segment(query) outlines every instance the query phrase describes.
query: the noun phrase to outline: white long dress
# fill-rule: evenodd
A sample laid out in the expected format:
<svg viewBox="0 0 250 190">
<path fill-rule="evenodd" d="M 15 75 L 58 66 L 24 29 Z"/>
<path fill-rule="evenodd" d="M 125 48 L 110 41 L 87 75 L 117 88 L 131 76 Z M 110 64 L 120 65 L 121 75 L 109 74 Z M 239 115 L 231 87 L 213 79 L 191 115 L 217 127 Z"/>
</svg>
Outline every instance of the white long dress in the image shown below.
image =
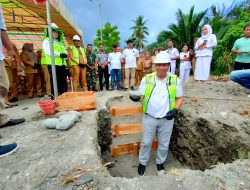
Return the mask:
<svg viewBox="0 0 250 190">
<path fill-rule="evenodd" d="M 215 35 L 214 34 L 210 34 L 207 39 L 206 48 L 202 49 L 199 49 L 199 47 L 204 41 L 204 39 L 200 38 L 198 40 L 195 46 L 196 54 L 196 61 L 194 77 L 195 80 L 203 80 L 205 81 L 210 79 L 210 70 L 213 52 L 213 48 L 217 45 L 217 40 Z"/>
<path fill-rule="evenodd" d="M 183 61 L 181 60 L 185 57 L 189 58 L 189 52 L 181 52 L 180 55 L 180 61 L 181 59 L 180 68 L 180 75 L 179 77 L 181 82 L 183 83 L 188 81 L 189 79 L 190 72 L 191 68 L 191 61 Z"/>
</svg>

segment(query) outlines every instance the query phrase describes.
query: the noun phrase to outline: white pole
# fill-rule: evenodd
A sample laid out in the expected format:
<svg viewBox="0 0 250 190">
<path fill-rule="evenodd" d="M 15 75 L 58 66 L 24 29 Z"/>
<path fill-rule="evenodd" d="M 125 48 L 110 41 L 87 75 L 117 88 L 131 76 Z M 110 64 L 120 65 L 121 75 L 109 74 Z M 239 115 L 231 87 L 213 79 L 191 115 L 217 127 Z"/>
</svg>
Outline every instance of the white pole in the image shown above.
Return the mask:
<svg viewBox="0 0 250 190">
<path fill-rule="evenodd" d="M 100 25 L 101 39 L 101 44 L 103 42 L 103 38 L 102 29 L 102 4 L 101 0 L 100 0 L 99 4 L 100 12 Z"/>
<path fill-rule="evenodd" d="M 50 10 L 50 5 L 49 0 L 46 0 L 47 17 L 48 27 L 49 36 L 50 50 L 51 63 L 52 69 L 53 86 L 54 92 L 54 97 L 57 98 L 58 96 L 58 92 L 56 76 L 55 59 L 54 56 L 53 37 L 52 34 L 51 19 Z"/>
</svg>

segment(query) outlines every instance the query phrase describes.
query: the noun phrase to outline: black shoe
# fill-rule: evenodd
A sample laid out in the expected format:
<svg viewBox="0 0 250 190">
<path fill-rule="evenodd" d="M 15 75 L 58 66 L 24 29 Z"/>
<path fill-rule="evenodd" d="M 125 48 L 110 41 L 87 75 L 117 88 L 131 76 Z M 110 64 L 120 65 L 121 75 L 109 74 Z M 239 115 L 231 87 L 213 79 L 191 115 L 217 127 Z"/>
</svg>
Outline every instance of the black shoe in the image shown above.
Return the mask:
<svg viewBox="0 0 250 190">
<path fill-rule="evenodd" d="M 131 86 L 130 88 L 131 90 L 135 90 L 134 86 Z"/>
<path fill-rule="evenodd" d="M 18 98 L 17 97 L 13 97 L 8 101 L 11 102 L 17 102 L 18 100 Z"/>
<path fill-rule="evenodd" d="M 126 91 L 129 89 L 127 88 L 122 89 L 125 91 Z"/>
<path fill-rule="evenodd" d="M 145 166 L 141 164 L 139 164 L 138 169 L 138 174 L 141 176 L 143 176 L 145 171 L 146 166 Z"/>
<path fill-rule="evenodd" d="M 114 91 L 114 89 L 112 88 L 108 91 Z"/>
<path fill-rule="evenodd" d="M 11 126 L 17 125 L 26 121 L 24 120 L 26 119 L 22 118 L 20 119 L 11 119 L 5 124 L 0 126 L 0 128 Z"/>
<path fill-rule="evenodd" d="M 18 147 L 16 143 L 12 143 L 14 144 L 11 144 L 0 146 L 0 157 L 3 157 L 8 155 L 14 152 L 18 149 Z"/>
<path fill-rule="evenodd" d="M 165 171 L 164 165 L 162 164 L 157 164 L 157 172 L 158 170 L 157 175 L 159 176 L 164 175 Z"/>
</svg>

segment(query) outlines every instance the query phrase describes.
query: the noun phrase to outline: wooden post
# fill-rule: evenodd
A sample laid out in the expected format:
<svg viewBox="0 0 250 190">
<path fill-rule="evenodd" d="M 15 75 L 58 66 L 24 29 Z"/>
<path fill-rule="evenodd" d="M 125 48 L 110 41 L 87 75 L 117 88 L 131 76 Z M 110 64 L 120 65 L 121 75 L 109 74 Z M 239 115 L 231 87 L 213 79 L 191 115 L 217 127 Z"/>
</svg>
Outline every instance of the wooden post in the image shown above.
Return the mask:
<svg viewBox="0 0 250 190">
<path fill-rule="evenodd" d="M 134 143 L 133 146 L 133 151 L 134 155 L 138 155 L 139 151 L 138 152 L 138 147 L 137 143 Z"/>
<path fill-rule="evenodd" d="M 152 146 L 153 150 L 155 150 L 156 152 L 158 145 L 158 141 L 157 140 L 153 140 Z"/>
<path fill-rule="evenodd" d="M 119 135 L 119 126 L 117 125 L 114 126 L 115 130 L 115 137 L 118 137 Z"/>
<path fill-rule="evenodd" d="M 118 146 L 114 146 L 113 152 L 114 156 L 114 159 L 117 160 L 118 160 L 119 153 L 118 150 Z"/>
</svg>

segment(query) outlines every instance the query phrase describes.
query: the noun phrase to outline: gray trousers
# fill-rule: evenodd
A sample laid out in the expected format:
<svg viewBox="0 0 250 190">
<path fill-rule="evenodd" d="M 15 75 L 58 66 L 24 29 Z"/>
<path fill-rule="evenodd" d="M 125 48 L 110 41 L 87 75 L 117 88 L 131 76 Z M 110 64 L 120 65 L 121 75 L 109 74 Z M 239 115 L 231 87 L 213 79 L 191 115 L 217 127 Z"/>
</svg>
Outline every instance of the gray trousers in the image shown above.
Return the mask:
<svg viewBox="0 0 250 190">
<path fill-rule="evenodd" d="M 2 61 L 0 61 L 0 110 L 3 110 L 4 108 L 4 100 L 5 96 L 7 96 L 9 88 L 9 82 L 7 74 L 5 69 L 4 62 Z M 0 113 L 0 126 L 6 124 L 9 120 L 9 116 L 5 114 Z"/>
<path fill-rule="evenodd" d="M 156 164 L 163 164 L 166 160 L 168 153 L 169 145 L 173 127 L 174 121 L 174 119 L 170 120 L 164 119 L 166 118 L 158 119 L 154 118 L 148 115 L 144 114 L 143 119 L 143 134 L 141 146 L 139 154 L 139 160 L 140 164 L 147 165 L 149 159 L 152 143 L 155 136 L 156 134 L 157 136 L 158 142 L 158 146 L 156 158 Z"/>
</svg>

